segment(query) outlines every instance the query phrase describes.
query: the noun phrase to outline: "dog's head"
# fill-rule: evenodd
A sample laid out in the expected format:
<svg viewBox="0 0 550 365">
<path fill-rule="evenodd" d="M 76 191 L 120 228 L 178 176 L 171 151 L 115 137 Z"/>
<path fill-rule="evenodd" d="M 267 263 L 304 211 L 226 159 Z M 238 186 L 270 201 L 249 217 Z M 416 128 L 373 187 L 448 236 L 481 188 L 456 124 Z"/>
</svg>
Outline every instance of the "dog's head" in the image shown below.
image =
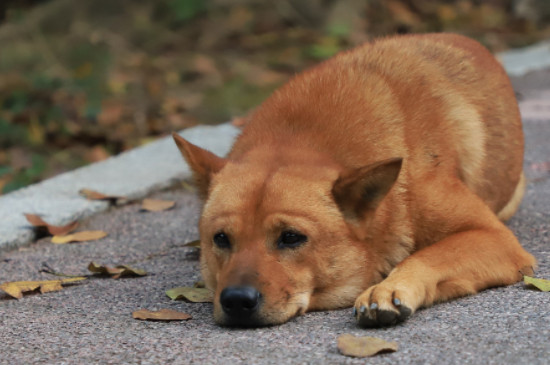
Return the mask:
<svg viewBox="0 0 550 365">
<path fill-rule="evenodd" d="M 382 228 L 373 229 L 372 224 L 400 170 L 402 159 L 393 159 L 358 169 L 344 170 L 335 164 L 301 152 L 291 160 L 273 157 L 269 150 L 249 155 L 236 161 L 223 159 L 186 141 L 174 133 L 174 139 L 193 172 L 204 205 L 200 222 L 201 250 L 201 269 L 206 285 L 214 291 L 214 317 L 217 322 L 224 325 L 252 326 L 283 323 L 294 316 L 310 310 L 332 309 L 350 306 L 358 295 L 370 285 L 381 279 L 380 256 L 383 250 L 367 244 Z"/>
</svg>

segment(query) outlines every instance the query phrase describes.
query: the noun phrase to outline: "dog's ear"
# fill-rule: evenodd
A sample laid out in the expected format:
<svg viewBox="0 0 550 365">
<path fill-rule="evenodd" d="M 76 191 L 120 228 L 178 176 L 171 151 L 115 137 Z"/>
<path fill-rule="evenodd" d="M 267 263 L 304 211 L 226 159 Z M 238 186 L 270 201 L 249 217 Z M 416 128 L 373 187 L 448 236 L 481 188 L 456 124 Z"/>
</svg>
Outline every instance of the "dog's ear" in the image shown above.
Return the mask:
<svg viewBox="0 0 550 365">
<path fill-rule="evenodd" d="M 402 158 L 394 158 L 385 160 L 360 168 L 347 171 L 341 174 L 334 184 L 332 191 L 335 200 L 346 219 L 353 220 L 361 220 L 370 212 L 374 212 L 396 181 L 402 166 Z"/>
<path fill-rule="evenodd" d="M 208 191 L 213 175 L 222 169 L 226 162 L 226 159 L 218 157 L 214 154 L 191 143 L 186 140 L 177 133 L 173 133 L 172 135 L 176 144 L 182 155 L 192 170 L 196 186 L 198 190 L 198 194 L 202 199 L 206 199 Z"/>
</svg>

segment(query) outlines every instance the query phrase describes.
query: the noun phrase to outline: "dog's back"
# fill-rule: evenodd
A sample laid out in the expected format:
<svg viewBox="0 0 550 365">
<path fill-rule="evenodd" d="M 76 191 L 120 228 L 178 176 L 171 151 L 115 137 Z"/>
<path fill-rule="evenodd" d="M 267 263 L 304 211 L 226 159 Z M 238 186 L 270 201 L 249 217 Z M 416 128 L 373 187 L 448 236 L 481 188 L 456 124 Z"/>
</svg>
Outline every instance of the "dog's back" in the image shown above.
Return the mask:
<svg viewBox="0 0 550 365">
<path fill-rule="evenodd" d="M 503 69 L 487 50 L 473 40 L 453 34 L 430 34 L 396 37 L 378 40 L 337 56 L 298 76 L 277 92 L 260 107 L 238 141 L 229 157 L 235 159 L 259 146 L 270 144 L 282 155 L 289 145 L 311 147 L 324 152 L 346 167 L 354 168 L 399 155 L 406 160 L 402 170 L 401 183 L 420 184 L 431 174 L 452 172 L 458 174 L 468 187 L 484 200 L 494 212 L 499 213 L 511 199 L 521 176 L 523 156 L 523 137 L 518 107 L 512 89 Z"/>
</svg>

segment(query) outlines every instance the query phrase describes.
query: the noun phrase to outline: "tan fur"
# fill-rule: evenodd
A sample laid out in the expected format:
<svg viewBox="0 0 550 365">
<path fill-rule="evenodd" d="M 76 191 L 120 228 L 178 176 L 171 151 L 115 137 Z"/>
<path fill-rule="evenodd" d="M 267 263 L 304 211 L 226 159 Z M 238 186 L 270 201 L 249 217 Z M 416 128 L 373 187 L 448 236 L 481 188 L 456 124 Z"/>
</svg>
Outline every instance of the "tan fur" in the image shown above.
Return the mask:
<svg viewBox="0 0 550 365">
<path fill-rule="evenodd" d="M 293 78 L 255 110 L 226 160 L 216 157 L 175 135 L 179 148 L 194 172 L 205 202 L 200 222 L 202 274 L 208 287 L 215 291 L 214 316 L 220 324 L 231 324 L 219 303 L 220 292 L 231 285 L 256 287 L 263 299 L 251 325 L 281 323 L 305 311 L 355 306 L 360 325 L 378 326 L 396 323 L 420 307 L 495 286 L 517 282 L 520 268 L 535 265 L 535 259 L 521 247 L 511 231 L 499 219 L 509 219 L 520 203 L 524 188 L 522 173 L 523 134 L 515 96 L 501 66 L 479 43 L 457 35 L 432 34 L 394 37 L 378 40 L 341 54 Z M 283 232 L 290 230 L 307 235 L 307 242 L 293 249 L 277 245 Z M 213 243 L 213 237 L 221 231 L 230 238 L 230 248 L 220 248 Z"/>
</svg>

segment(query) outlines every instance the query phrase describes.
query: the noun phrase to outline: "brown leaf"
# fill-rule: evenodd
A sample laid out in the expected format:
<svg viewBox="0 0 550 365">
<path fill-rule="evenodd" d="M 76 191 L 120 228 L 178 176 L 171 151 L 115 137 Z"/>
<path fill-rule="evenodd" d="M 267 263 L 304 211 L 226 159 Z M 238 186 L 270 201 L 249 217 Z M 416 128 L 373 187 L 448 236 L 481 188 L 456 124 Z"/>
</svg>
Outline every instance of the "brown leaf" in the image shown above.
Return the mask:
<svg viewBox="0 0 550 365">
<path fill-rule="evenodd" d="M 24 292 L 30 292 L 39 289 L 41 293 L 44 293 L 61 290 L 63 284 L 72 283 L 72 282 L 81 281 L 87 279 L 84 277 L 73 277 L 75 278 L 70 278 L 58 280 L 40 281 L 29 281 L 7 282 L 1 284 L 0 289 L 9 295 L 17 299 L 22 298 Z"/>
<path fill-rule="evenodd" d="M 237 117 L 233 117 L 231 121 L 231 124 L 236 127 L 244 127 L 248 122 L 248 118 L 244 117 L 240 117 L 238 115 Z"/>
<path fill-rule="evenodd" d="M 200 248 L 200 245 L 201 241 L 199 240 L 193 240 L 195 241 L 191 241 L 184 244 L 183 246 L 190 247 L 196 247 Z"/>
<path fill-rule="evenodd" d="M 113 279 L 117 279 L 121 277 L 136 276 L 143 276 L 147 275 L 147 272 L 143 270 L 134 268 L 127 265 L 119 265 L 115 267 L 111 267 L 106 265 L 99 265 L 91 261 L 87 268 L 90 272 L 98 274 L 111 275 Z"/>
<path fill-rule="evenodd" d="M 153 212 L 156 212 L 168 210 L 174 207 L 175 205 L 175 201 L 171 201 L 152 199 L 144 199 L 142 203 L 141 210 Z"/>
<path fill-rule="evenodd" d="M 173 300 L 184 299 L 191 302 L 198 302 L 202 303 L 209 302 L 213 302 L 213 294 L 211 290 L 205 288 L 183 287 L 178 287 L 166 291 L 167 296 L 168 296 Z"/>
<path fill-rule="evenodd" d="M 103 200 L 108 201 L 112 204 L 123 204 L 128 202 L 128 198 L 121 196 L 113 195 L 109 195 L 89 189 L 85 188 L 84 188 L 79 191 L 79 194 L 89 200 Z"/>
<path fill-rule="evenodd" d="M 165 321 L 175 321 L 188 320 L 192 318 L 189 314 L 184 313 L 169 309 L 163 309 L 156 311 L 151 311 L 147 309 L 140 309 L 132 313 L 133 318 L 142 320 Z"/>
<path fill-rule="evenodd" d="M 363 337 L 359 337 L 349 334 L 344 334 L 338 337 L 338 344 L 337 346 L 340 352 L 344 355 L 354 357 L 368 357 L 387 352 L 396 352 L 398 348 L 397 342 L 388 342 L 378 338 L 367 336 Z"/>
<path fill-rule="evenodd" d="M 51 242 L 55 244 L 64 244 L 72 242 L 81 242 L 97 240 L 101 239 L 107 236 L 107 233 L 103 231 L 82 231 L 71 234 L 67 235 L 56 235 L 52 237 Z"/>
<path fill-rule="evenodd" d="M 109 152 L 108 152 L 104 146 L 98 145 L 90 149 L 85 153 L 85 159 L 90 162 L 97 162 L 105 160 L 109 158 L 110 156 Z"/>
<path fill-rule="evenodd" d="M 64 235 L 72 231 L 77 228 L 79 222 L 74 221 L 64 226 L 57 226 L 51 225 L 43 220 L 39 215 L 33 214 L 25 214 L 26 220 L 34 226 L 34 227 L 47 229 L 50 234 L 55 235 Z"/>
</svg>

